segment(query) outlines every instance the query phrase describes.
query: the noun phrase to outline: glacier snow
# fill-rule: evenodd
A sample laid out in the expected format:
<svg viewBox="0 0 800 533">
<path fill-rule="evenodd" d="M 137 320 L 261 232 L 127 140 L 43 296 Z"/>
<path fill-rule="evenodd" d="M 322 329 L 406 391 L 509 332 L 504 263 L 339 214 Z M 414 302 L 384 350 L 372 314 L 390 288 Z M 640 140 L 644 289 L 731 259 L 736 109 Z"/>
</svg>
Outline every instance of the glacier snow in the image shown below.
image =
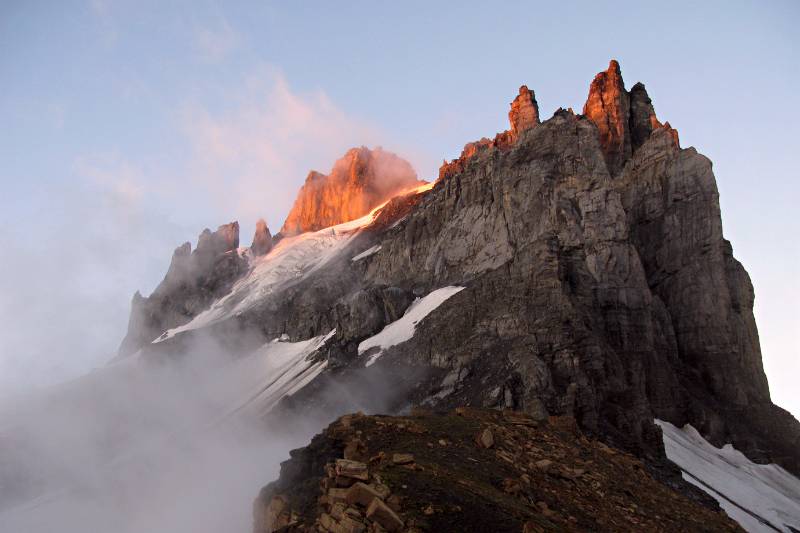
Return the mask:
<svg viewBox="0 0 800 533">
<path fill-rule="evenodd" d="M 681 429 L 665 421 L 655 420 L 662 429 L 666 456 L 682 470 L 684 479 L 700 488 L 716 499 L 724 511 L 749 532 L 789 532 L 800 530 L 800 480 L 776 464 L 761 465 L 754 463 L 729 444 L 717 449 L 704 439 L 694 427 L 687 425 Z"/>
</svg>

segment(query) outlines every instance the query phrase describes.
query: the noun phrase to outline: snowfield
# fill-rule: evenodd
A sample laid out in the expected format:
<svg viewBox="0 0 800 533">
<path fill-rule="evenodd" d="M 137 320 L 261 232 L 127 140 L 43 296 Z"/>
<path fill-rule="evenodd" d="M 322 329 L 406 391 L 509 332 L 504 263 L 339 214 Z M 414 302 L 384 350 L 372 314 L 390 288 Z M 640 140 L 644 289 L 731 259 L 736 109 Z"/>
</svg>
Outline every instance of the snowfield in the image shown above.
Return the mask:
<svg viewBox="0 0 800 533">
<path fill-rule="evenodd" d="M 717 449 L 708 442 L 690 424 L 680 429 L 668 422 L 655 420 L 662 430 L 667 457 L 681 468 L 684 479 L 700 488 L 716 499 L 727 514 L 749 532 L 767 532 L 800 530 L 800 480 L 776 464 L 763 465 L 755 464 L 729 444 Z"/>
<path fill-rule="evenodd" d="M 361 342 L 358 347 L 359 355 L 374 347 L 380 348 L 378 352 L 371 355 L 364 366 L 370 366 L 390 347 L 409 340 L 414 336 L 416 325 L 448 299 L 465 288 L 458 286 L 448 286 L 433 291 L 423 298 L 417 298 L 409 307 L 401 318 L 389 324 L 379 333 Z"/>
</svg>

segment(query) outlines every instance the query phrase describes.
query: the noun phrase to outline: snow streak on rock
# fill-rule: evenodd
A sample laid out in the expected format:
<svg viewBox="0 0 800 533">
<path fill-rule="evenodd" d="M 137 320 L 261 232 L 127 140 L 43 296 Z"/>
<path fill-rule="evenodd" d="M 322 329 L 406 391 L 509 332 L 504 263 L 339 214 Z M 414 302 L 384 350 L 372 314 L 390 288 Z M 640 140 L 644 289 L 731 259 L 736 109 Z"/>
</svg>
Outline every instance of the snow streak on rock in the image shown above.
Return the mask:
<svg viewBox="0 0 800 533">
<path fill-rule="evenodd" d="M 702 489 L 716 499 L 728 515 L 749 532 L 800 531 L 800 481 L 778 465 L 773 464 L 763 465 L 755 464 L 729 444 L 718 449 L 709 443 L 689 424 L 680 429 L 665 421 L 655 420 L 662 430 L 667 457 L 681 468 L 684 479 Z"/>
<path fill-rule="evenodd" d="M 351 261 L 355 262 L 365 258 L 376 253 L 381 249 L 381 245 L 375 245 L 365 250 L 352 258 Z"/>
<path fill-rule="evenodd" d="M 389 324 L 379 333 L 361 342 L 358 348 L 359 355 L 376 346 L 380 351 L 371 355 L 366 363 L 366 367 L 372 365 L 382 354 L 385 349 L 411 339 L 414 335 L 416 326 L 420 321 L 437 308 L 449 298 L 465 288 L 457 286 L 448 286 L 433 291 L 423 298 L 417 298 L 409 307 L 401 318 Z"/>
<path fill-rule="evenodd" d="M 298 342 L 288 342 L 278 339 L 271 341 L 237 363 L 234 371 L 247 393 L 235 407 L 233 412 L 241 410 L 253 410 L 263 414 L 268 412 L 285 396 L 294 394 L 316 377 L 327 367 L 327 360 L 315 360 L 310 357 L 334 335 L 335 329 L 325 335 Z"/>
</svg>

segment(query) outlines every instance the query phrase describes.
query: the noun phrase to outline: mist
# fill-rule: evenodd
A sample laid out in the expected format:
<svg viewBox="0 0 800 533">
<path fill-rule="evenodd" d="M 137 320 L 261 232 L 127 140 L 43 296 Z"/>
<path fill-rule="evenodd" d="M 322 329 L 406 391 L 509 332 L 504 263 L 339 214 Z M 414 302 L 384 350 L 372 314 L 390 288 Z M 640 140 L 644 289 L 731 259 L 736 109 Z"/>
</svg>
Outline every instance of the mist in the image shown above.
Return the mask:
<svg viewBox="0 0 800 533">
<path fill-rule="evenodd" d="M 274 339 L 252 354 L 229 354 L 216 339 L 200 331 L 178 352 L 160 350 L 156 353 L 139 353 L 75 380 L 48 389 L 45 393 L 20 395 L 3 405 L 0 415 L 0 531 L 23 531 L 27 533 L 101 531 L 152 533 L 243 531 L 251 530 L 251 505 L 260 488 L 278 476 L 280 462 L 288 458 L 288 450 L 306 444 L 310 437 L 338 415 L 370 405 L 385 408 L 386 387 L 382 379 L 371 375 L 372 386 L 359 398 L 351 397 L 336 379 L 325 380 L 319 398 L 336 398 L 330 407 L 282 424 L 265 416 L 288 389 L 272 387 L 277 375 L 293 371 L 275 367 L 275 360 L 285 359 L 285 354 L 296 356 L 300 369 L 327 364 L 314 357 L 328 337 L 294 343 Z"/>
</svg>

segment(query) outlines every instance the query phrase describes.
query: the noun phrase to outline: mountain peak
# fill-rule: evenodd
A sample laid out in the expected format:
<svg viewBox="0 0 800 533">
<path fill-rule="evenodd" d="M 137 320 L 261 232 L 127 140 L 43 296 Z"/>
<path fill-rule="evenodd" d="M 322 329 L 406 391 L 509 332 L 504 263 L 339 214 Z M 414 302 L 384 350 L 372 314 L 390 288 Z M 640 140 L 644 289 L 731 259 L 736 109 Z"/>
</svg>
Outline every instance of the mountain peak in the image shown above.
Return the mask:
<svg viewBox="0 0 800 533">
<path fill-rule="evenodd" d="M 512 135 L 515 139 L 524 131 L 536 126 L 540 123 L 538 104 L 535 98 L 535 93 L 528 89 L 527 85 L 522 85 L 519 90 L 519 94 L 511 104 L 511 108 L 509 112 L 509 119 Z"/>
<path fill-rule="evenodd" d="M 513 146 L 524 132 L 540 125 L 539 110 L 534 91 L 530 90 L 526 85 L 521 85 L 517 95 L 510 105 L 508 116 L 511 129 L 497 134 L 493 139 L 483 138 L 474 142 L 466 143 L 459 157 L 449 162 L 445 160 L 439 170 L 439 177 L 441 178 L 461 171 L 469 160 L 479 154 L 495 148 L 508 149 Z"/>
<path fill-rule="evenodd" d="M 608 69 L 598 73 L 591 83 L 588 97 L 582 113 L 597 126 L 601 145 L 609 172 L 612 176 L 618 174 L 635 151 L 645 143 L 652 132 L 660 128 L 665 128 L 672 139 L 675 147 L 679 147 L 678 132 L 670 127 L 668 123 L 662 124 L 656 116 L 651 100 L 643 83 L 637 82 L 630 91 L 626 91 L 619 64 L 616 60 L 611 59 Z"/>
<path fill-rule="evenodd" d="M 398 156 L 379 147 L 374 149 L 361 146 L 349 150 L 336 162 L 328 175 L 314 171 L 310 172 L 280 232 L 284 236 L 290 236 L 309 231 L 314 231 L 361 217 L 388 199 L 419 184 L 416 173 L 409 163 Z"/>
<path fill-rule="evenodd" d="M 597 74 L 591 84 L 588 97 L 582 113 L 597 125 L 600 137 L 600 141 L 610 173 L 614 175 L 621 169 L 625 162 L 631 155 L 631 141 L 628 125 L 630 110 L 629 96 L 625 88 L 618 61 L 612 59 L 607 70 Z"/>
<path fill-rule="evenodd" d="M 199 236 L 196 252 L 200 254 L 205 254 L 214 255 L 236 249 L 239 245 L 239 223 L 236 221 L 219 226 L 215 232 L 211 232 L 207 227 Z"/>
<path fill-rule="evenodd" d="M 273 239 L 269 229 L 266 223 L 263 219 L 259 219 L 256 224 L 256 229 L 254 235 L 252 244 L 250 249 L 255 256 L 260 256 L 269 253 L 273 246 Z"/>
</svg>

